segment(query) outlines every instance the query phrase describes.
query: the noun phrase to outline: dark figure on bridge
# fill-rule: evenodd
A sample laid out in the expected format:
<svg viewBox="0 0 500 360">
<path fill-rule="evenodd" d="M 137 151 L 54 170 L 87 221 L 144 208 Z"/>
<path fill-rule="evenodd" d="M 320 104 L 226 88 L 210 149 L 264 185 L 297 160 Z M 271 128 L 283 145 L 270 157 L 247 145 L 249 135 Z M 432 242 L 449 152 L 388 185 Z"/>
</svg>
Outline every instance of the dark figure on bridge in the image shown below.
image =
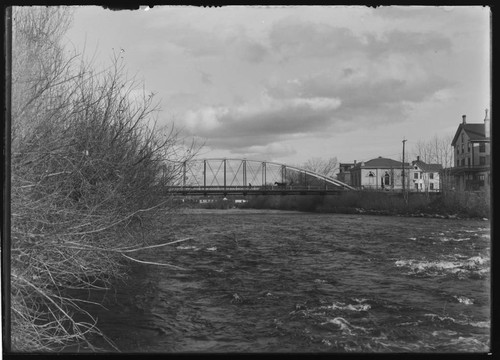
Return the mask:
<svg viewBox="0 0 500 360">
<path fill-rule="evenodd" d="M 285 182 L 275 182 L 274 185 L 280 187 L 286 187 L 287 183 Z"/>
<path fill-rule="evenodd" d="M 252 184 L 250 183 L 248 184 L 249 188 L 252 188 Z"/>
</svg>

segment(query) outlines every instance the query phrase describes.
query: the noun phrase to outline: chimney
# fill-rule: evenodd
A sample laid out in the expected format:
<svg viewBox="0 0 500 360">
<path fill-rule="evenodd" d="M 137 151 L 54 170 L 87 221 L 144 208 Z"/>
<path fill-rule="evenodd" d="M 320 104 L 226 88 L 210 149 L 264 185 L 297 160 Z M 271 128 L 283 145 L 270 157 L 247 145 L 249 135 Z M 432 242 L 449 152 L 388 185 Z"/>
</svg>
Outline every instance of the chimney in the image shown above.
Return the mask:
<svg viewBox="0 0 500 360">
<path fill-rule="evenodd" d="M 490 123 L 490 119 L 488 117 L 488 109 L 485 109 L 485 116 L 484 123 L 485 137 L 488 138 L 490 137 L 490 128 L 491 124 Z"/>
<path fill-rule="evenodd" d="M 354 165 L 356 165 L 356 160 L 354 160 Z"/>
<path fill-rule="evenodd" d="M 466 115 L 462 115 L 462 124 L 466 124 Z"/>
<path fill-rule="evenodd" d="M 421 156 L 417 155 L 417 161 L 420 161 L 420 157 Z"/>
</svg>

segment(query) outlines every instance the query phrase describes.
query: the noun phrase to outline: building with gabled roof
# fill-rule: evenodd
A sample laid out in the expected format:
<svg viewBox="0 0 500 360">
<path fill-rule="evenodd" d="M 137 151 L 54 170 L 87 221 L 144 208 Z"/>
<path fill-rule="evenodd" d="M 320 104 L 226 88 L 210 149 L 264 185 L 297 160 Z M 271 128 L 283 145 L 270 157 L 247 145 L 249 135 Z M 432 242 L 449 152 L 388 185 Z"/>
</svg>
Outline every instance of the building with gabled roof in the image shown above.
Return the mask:
<svg viewBox="0 0 500 360">
<path fill-rule="evenodd" d="M 467 123 L 466 119 L 466 115 L 462 115 L 462 121 L 459 125 L 451 144 L 454 149 L 454 165 L 451 170 L 451 174 L 454 178 L 454 189 L 459 190 L 472 191 L 480 189 L 490 185 L 491 181 L 491 151 L 490 120 L 488 117 L 488 111 L 486 110 L 484 119 L 482 123 Z"/>
<path fill-rule="evenodd" d="M 379 156 L 380 157 L 364 162 L 355 162 L 353 166 L 350 169 L 351 185 L 359 189 L 388 190 L 403 190 L 403 179 L 405 179 L 405 187 L 407 188 L 410 183 L 408 179 L 409 171 L 411 167 L 409 163 L 405 162 L 404 167 L 402 162 Z M 405 172 L 403 175 L 403 168 Z"/>
<path fill-rule="evenodd" d="M 440 179 L 440 174 L 443 170 L 443 166 L 440 164 L 428 164 L 420 160 L 420 156 L 417 156 L 417 160 L 412 162 L 412 168 L 410 172 L 410 178 L 412 183 L 412 187 L 408 190 L 421 192 L 439 192 L 441 188 Z"/>
</svg>

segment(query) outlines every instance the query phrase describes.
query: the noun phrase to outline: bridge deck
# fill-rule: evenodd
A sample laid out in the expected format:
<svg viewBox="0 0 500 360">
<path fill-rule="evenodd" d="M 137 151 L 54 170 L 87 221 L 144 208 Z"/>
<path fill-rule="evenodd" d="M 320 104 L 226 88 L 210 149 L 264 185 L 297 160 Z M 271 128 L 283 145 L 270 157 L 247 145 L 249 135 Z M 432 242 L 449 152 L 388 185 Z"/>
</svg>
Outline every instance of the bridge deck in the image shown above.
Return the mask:
<svg viewBox="0 0 500 360">
<path fill-rule="evenodd" d="M 227 195 L 231 194 L 238 195 L 315 195 L 338 194 L 346 191 L 338 188 L 312 187 L 297 187 L 291 186 L 281 187 L 277 186 L 273 187 L 272 186 L 266 187 L 244 187 L 238 186 L 216 187 L 187 187 L 180 186 L 176 187 L 170 187 L 168 193 L 172 194 L 189 195 Z"/>
</svg>

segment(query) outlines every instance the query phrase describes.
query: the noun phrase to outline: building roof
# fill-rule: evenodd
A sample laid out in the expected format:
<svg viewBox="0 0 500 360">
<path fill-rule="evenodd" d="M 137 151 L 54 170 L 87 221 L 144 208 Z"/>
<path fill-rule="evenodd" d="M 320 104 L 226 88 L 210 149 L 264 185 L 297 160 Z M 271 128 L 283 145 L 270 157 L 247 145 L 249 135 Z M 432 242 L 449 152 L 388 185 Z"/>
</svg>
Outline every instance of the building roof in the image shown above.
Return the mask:
<svg viewBox="0 0 500 360">
<path fill-rule="evenodd" d="M 359 167 L 368 168 L 401 168 L 402 166 L 402 162 L 387 158 L 385 158 L 378 156 L 380 157 L 364 162 L 359 162 L 353 167 L 356 168 L 361 168 Z M 409 167 L 409 163 L 405 162 L 405 167 Z"/>
<path fill-rule="evenodd" d="M 462 129 L 465 131 L 471 141 L 482 141 L 490 139 L 485 137 L 485 127 L 484 123 L 477 123 L 465 124 L 461 123 L 457 129 L 456 133 L 451 144 L 454 147 L 457 140 Z"/>
<path fill-rule="evenodd" d="M 420 160 L 415 160 L 417 161 L 412 161 L 412 166 L 417 166 L 421 169 L 426 172 L 438 172 L 442 170 L 443 170 L 443 166 L 440 164 L 428 164 Z"/>
</svg>

